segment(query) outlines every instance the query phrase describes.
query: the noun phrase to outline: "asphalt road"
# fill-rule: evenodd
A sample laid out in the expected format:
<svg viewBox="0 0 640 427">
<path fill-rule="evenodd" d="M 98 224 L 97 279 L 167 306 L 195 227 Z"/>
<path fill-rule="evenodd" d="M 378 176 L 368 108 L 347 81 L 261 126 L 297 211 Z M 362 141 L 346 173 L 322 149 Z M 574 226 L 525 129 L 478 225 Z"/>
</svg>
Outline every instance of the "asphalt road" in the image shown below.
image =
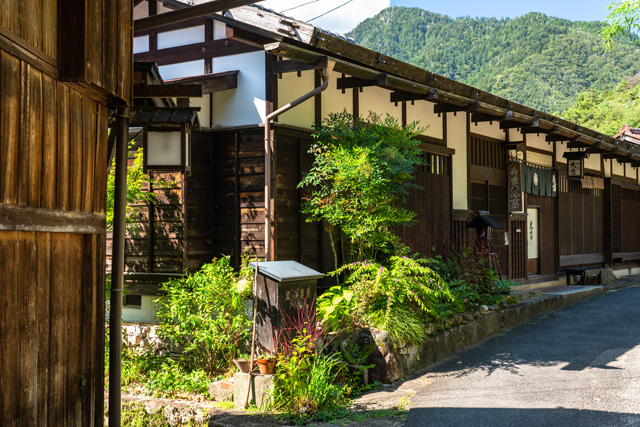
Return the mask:
<svg viewBox="0 0 640 427">
<path fill-rule="evenodd" d="M 535 318 L 523 325 L 500 333 L 430 366 L 419 380 L 423 383 L 411 398 L 406 427 L 423 426 L 519 426 L 640 426 L 640 285 L 606 293 L 564 309 Z"/>
</svg>

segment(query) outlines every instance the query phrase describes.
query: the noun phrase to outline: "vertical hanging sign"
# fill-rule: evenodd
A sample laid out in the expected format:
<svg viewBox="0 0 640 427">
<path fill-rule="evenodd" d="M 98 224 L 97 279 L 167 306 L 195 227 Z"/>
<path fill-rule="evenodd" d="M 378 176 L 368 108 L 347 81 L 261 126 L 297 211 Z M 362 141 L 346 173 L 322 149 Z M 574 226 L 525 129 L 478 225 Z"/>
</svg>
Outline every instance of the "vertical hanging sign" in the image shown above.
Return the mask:
<svg viewBox="0 0 640 427">
<path fill-rule="evenodd" d="M 521 165 L 518 163 L 513 163 L 508 165 L 508 196 L 509 212 L 521 212 L 523 209 L 521 178 Z"/>
</svg>

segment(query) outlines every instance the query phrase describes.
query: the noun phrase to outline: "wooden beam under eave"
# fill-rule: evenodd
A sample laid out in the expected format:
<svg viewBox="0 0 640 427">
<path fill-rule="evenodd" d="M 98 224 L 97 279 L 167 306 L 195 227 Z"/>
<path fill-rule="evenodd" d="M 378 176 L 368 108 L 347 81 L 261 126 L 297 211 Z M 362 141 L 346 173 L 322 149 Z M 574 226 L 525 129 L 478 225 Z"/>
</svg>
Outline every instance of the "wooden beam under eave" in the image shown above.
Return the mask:
<svg viewBox="0 0 640 427">
<path fill-rule="evenodd" d="M 138 84 L 133 87 L 134 98 L 181 98 L 202 97 L 203 93 L 202 85 L 196 84 L 190 84 L 150 85 Z"/>
<path fill-rule="evenodd" d="M 272 70 L 273 74 L 281 74 L 293 72 L 298 72 L 326 68 L 328 63 L 328 58 L 325 56 L 319 58 L 318 62 L 311 64 L 295 60 L 290 60 L 274 61 L 272 65 Z"/>
<path fill-rule="evenodd" d="M 441 113 L 455 112 L 466 111 L 477 111 L 479 107 L 478 101 L 473 101 L 467 105 L 460 105 L 444 103 L 440 103 L 434 106 L 434 113 L 440 114 Z"/>
<path fill-rule="evenodd" d="M 140 19 L 134 21 L 134 31 L 143 31 L 191 19 L 208 15 L 238 7 L 245 6 L 262 0 L 214 0 L 209 2 L 179 10 L 164 13 Z"/>
<path fill-rule="evenodd" d="M 342 77 L 337 79 L 337 90 L 365 87 L 378 86 L 383 86 L 387 85 L 387 74 L 381 73 L 376 80 L 367 80 L 361 79 L 357 77 Z"/>
<path fill-rule="evenodd" d="M 155 62 L 158 66 L 167 65 L 190 61 L 220 57 L 258 51 L 259 49 L 255 47 L 235 40 L 223 39 L 211 40 L 199 43 L 139 53 L 134 55 L 134 61 L 147 62 Z"/>
<path fill-rule="evenodd" d="M 184 84 L 196 84 L 201 86 L 203 95 L 237 88 L 238 75 L 239 71 L 235 70 L 219 73 L 202 75 L 176 79 L 166 81 L 165 85 Z"/>
<path fill-rule="evenodd" d="M 390 93 L 390 102 L 396 103 L 397 102 L 413 101 L 422 100 L 428 100 L 432 101 L 437 99 L 437 89 L 432 88 L 430 92 L 426 94 L 419 94 L 408 92 L 396 90 Z"/>
<path fill-rule="evenodd" d="M 258 47 L 262 49 L 265 44 L 273 43 L 275 39 L 243 29 L 232 27 L 227 25 L 225 30 L 226 34 L 226 37 L 235 40 Z"/>
</svg>

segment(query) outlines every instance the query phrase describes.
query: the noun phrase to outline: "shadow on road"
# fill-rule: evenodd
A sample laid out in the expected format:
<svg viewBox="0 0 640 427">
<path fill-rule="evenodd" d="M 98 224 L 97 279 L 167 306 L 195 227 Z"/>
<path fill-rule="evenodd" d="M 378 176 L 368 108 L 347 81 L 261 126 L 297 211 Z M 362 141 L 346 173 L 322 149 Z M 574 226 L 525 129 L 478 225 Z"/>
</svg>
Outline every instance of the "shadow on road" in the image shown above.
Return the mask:
<svg viewBox="0 0 640 427">
<path fill-rule="evenodd" d="M 584 427 L 591 426 L 634 426 L 640 424 L 640 415 L 634 414 L 560 408 L 538 409 L 503 408 L 416 408 L 410 410 L 406 425 L 407 427 L 428 426 L 448 427 L 457 426 L 473 427 L 500 426 L 555 426 L 571 427 L 576 426 Z"/>
<path fill-rule="evenodd" d="M 506 371 L 520 376 L 520 367 L 524 365 L 538 367 L 561 366 L 561 370 L 578 371 L 586 369 L 606 369 L 613 370 L 622 369 L 617 364 L 630 351 L 639 351 L 640 336 L 637 332 L 640 328 L 640 318 L 637 314 L 637 308 L 640 301 L 640 287 L 635 287 L 609 293 L 539 317 L 517 327 L 494 336 L 476 345 L 461 351 L 426 369 L 437 376 L 463 377 L 472 373 L 483 372 L 488 376 L 498 371 Z"/>
</svg>

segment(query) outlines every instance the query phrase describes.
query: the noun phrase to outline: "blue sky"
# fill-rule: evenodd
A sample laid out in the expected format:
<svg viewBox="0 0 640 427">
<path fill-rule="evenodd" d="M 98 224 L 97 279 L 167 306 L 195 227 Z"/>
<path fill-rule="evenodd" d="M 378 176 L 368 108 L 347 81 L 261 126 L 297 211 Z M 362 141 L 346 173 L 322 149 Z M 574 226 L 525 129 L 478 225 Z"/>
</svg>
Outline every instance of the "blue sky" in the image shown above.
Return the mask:
<svg viewBox="0 0 640 427">
<path fill-rule="evenodd" d="M 542 12 L 548 15 L 573 20 L 603 20 L 608 15 L 607 8 L 611 3 L 618 0 L 538 0 L 534 2 L 526 2 L 518 0 L 429 0 L 284 0 L 266 0 L 261 4 L 276 11 L 303 21 L 311 20 L 310 24 L 343 34 L 352 29 L 361 21 L 375 15 L 385 8 L 391 5 L 396 6 L 419 7 L 426 10 L 455 17 L 463 16 L 480 17 L 517 17 L 532 11 Z"/>
<path fill-rule="evenodd" d="M 607 8 L 613 1 L 617 2 L 621 0 L 539 0 L 530 2 L 513 0 L 491 0 L 485 1 L 467 0 L 422 1 L 418 0 L 391 0 L 391 5 L 396 6 L 417 7 L 453 17 L 465 16 L 478 17 L 508 17 L 512 18 L 523 15 L 532 11 L 541 12 L 547 15 L 568 19 L 574 21 L 579 20 L 592 21 L 605 19 L 608 14 Z"/>
</svg>

